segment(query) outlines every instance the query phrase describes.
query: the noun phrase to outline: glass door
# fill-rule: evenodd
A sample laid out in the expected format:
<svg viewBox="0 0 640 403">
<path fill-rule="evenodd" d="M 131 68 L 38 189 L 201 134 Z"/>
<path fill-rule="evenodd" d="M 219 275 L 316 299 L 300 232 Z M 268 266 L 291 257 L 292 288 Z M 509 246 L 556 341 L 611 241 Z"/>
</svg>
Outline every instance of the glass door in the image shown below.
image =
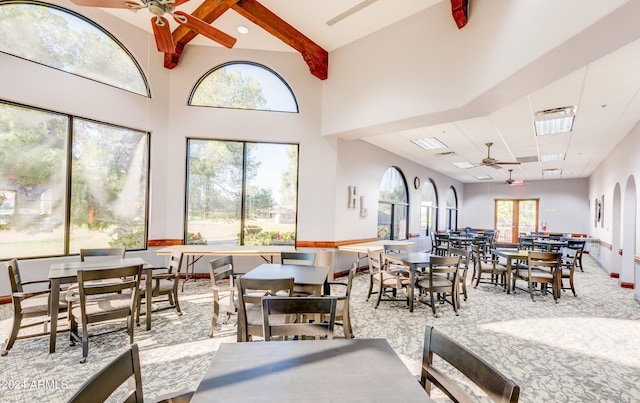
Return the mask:
<svg viewBox="0 0 640 403">
<path fill-rule="evenodd" d="M 527 200 L 495 200 L 495 221 L 494 226 L 498 233 L 496 242 L 505 243 L 517 243 L 519 234 L 525 234 L 537 231 L 538 211 L 538 199 L 529 199 Z"/>
</svg>

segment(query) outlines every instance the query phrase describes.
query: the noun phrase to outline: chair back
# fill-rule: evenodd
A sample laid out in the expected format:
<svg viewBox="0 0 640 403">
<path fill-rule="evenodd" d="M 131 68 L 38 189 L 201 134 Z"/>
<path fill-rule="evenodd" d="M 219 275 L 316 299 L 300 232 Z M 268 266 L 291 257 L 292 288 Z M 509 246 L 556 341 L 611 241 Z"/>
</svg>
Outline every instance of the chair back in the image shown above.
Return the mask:
<svg viewBox="0 0 640 403">
<path fill-rule="evenodd" d="M 573 271 L 577 264 L 579 250 L 570 248 L 569 247 L 565 247 L 561 249 L 561 260 L 562 266 Z"/>
<path fill-rule="evenodd" d="M 166 271 L 170 274 L 174 274 L 177 282 L 182 266 L 183 257 L 184 255 L 182 251 L 176 248 L 174 248 L 171 253 L 169 260 L 169 263 Z"/>
<path fill-rule="evenodd" d="M 270 296 L 262 298 L 262 306 L 264 333 L 265 341 L 270 341 L 272 337 L 287 336 L 326 336 L 328 340 L 333 338 L 337 299 L 334 297 L 288 297 Z M 288 320 L 282 320 L 282 315 L 295 315 L 295 322 Z M 279 315 L 281 319 L 276 322 L 272 321 L 273 315 Z"/>
<path fill-rule="evenodd" d="M 23 288 L 17 259 L 13 258 L 6 263 L 6 265 L 8 272 L 12 293 L 23 292 Z"/>
<path fill-rule="evenodd" d="M 278 295 L 291 297 L 293 294 L 294 282 L 294 278 L 272 279 L 255 279 L 239 277 L 236 282 L 238 293 L 238 331 L 239 341 L 248 341 L 251 335 L 264 336 L 261 309 L 263 296 L 274 296 Z M 260 311 L 259 315 L 255 314 Z"/>
<path fill-rule="evenodd" d="M 229 255 L 230 256 L 223 256 L 209 261 L 209 271 L 211 283 L 212 287 L 216 285 L 223 280 L 229 280 L 229 286 L 233 287 L 234 281 L 234 272 L 233 257 Z"/>
<path fill-rule="evenodd" d="M 561 261 L 561 252 L 549 252 L 533 251 L 529 251 L 528 256 L 528 265 L 529 271 L 535 268 L 550 271 L 552 272 L 560 267 Z"/>
<path fill-rule="evenodd" d="M 379 251 L 375 251 L 369 248 L 368 253 L 368 261 L 370 274 L 373 275 L 380 272 L 383 268 L 384 264 L 384 260 L 382 259 L 382 255 Z"/>
<path fill-rule="evenodd" d="M 84 262 L 87 257 L 93 257 L 98 258 L 109 257 L 123 259 L 125 256 L 125 248 L 94 248 L 90 249 L 80 249 L 80 256 L 81 262 Z"/>
<path fill-rule="evenodd" d="M 585 247 L 586 241 L 584 240 L 569 239 L 568 241 L 567 239 L 567 247 L 571 249 L 575 249 L 579 251 L 579 254 L 583 252 Z"/>
<path fill-rule="evenodd" d="M 466 270 L 470 264 L 472 251 L 470 250 L 459 248 L 450 247 L 449 250 L 449 256 L 460 256 L 460 264 L 465 266 L 462 269 Z"/>
<path fill-rule="evenodd" d="M 386 253 L 407 254 L 408 250 L 408 246 L 406 245 L 383 245 L 383 252 Z"/>
<path fill-rule="evenodd" d="M 450 276 L 454 284 L 456 284 L 461 258 L 460 254 L 455 256 L 431 256 L 429 266 L 429 274 L 430 282 L 435 277 L 445 275 Z"/>
<path fill-rule="evenodd" d="M 525 237 L 518 237 L 518 248 L 521 250 L 533 250 L 534 248 L 534 239 L 533 237 L 529 237 L 523 236 Z"/>
<path fill-rule="evenodd" d="M 106 316 L 110 318 L 125 317 L 133 314 L 139 291 L 139 284 L 142 271 L 142 265 L 133 265 L 124 267 L 78 270 L 78 286 L 81 314 L 84 319 L 94 315 L 97 321 L 104 321 Z M 111 309 L 105 305 L 100 308 L 97 312 L 87 312 L 87 301 L 91 301 L 93 296 L 121 293 L 127 290 L 131 292 L 130 304 L 126 307 L 123 306 L 118 309 Z M 92 323 L 92 320 L 87 319 L 87 323 Z M 105 315 L 106 310 L 110 315 Z"/>
<path fill-rule="evenodd" d="M 316 254 L 315 252 L 281 252 L 281 264 L 288 264 L 307 265 L 311 266 L 315 264 Z"/>
<path fill-rule="evenodd" d="M 143 402 L 143 392 L 138 348 L 137 344 L 132 344 L 130 349 L 124 352 L 119 356 L 84 383 L 78 391 L 73 395 L 69 401 L 71 403 L 90 403 L 107 400 L 113 392 L 130 379 L 132 379 L 135 386 L 131 391 L 130 389 L 123 402 Z"/>
<path fill-rule="evenodd" d="M 476 401 L 476 399 L 469 395 L 464 389 L 459 386 L 459 379 L 450 377 L 443 371 L 434 366 L 434 357 L 438 357 L 446 362 L 456 369 L 469 380 L 479 387 L 491 399 L 496 402 L 517 402 L 520 394 L 520 387 L 479 356 L 434 328 L 426 324 L 423 352 L 422 367 L 420 382 L 430 396 L 432 383 L 441 390 L 453 401 Z"/>
</svg>

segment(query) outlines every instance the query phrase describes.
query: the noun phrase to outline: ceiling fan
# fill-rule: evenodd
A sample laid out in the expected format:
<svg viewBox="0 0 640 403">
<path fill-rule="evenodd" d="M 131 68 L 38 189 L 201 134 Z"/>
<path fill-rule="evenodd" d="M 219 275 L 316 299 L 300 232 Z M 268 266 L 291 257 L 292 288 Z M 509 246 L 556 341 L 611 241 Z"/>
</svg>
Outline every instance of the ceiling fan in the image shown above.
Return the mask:
<svg viewBox="0 0 640 403">
<path fill-rule="evenodd" d="M 503 168 L 499 165 L 518 165 L 521 163 L 519 162 L 508 162 L 498 161 L 490 156 L 490 149 L 493 144 L 494 143 L 488 142 L 486 145 L 488 149 L 487 153 L 487 157 L 483 159 L 480 165 L 489 166 L 498 169 Z"/>
<path fill-rule="evenodd" d="M 512 176 L 513 169 L 509 169 L 509 178 L 504 182 L 507 184 L 511 186 L 518 186 L 523 185 L 525 184 L 524 180 L 520 179 L 513 179 Z"/>
<path fill-rule="evenodd" d="M 70 0 L 74 3 L 80 6 L 85 6 L 107 8 L 125 8 L 135 11 L 145 8 L 152 14 L 151 22 L 158 51 L 166 53 L 175 53 L 175 46 L 168 20 L 163 16 L 166 14 L 170 15 L 178 23 L 228 48 L 232 48 L 236 42 L 235 38 L 215 28 L 203 20 L 181 11 L 175 10 L 175 7 L 187 2 L 189 0 L 75 0 Z"/>
</svg>

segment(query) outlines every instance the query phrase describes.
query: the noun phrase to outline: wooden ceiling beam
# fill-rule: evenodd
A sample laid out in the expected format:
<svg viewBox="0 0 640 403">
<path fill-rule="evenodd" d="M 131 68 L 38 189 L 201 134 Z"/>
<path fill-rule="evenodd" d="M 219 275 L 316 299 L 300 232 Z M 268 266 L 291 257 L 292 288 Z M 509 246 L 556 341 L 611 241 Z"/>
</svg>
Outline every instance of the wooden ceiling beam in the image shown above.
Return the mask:
<svg viewBox="0 0 640 403">
<path fill-rule="evenodd" d="M 290 25 L 258 2 L 254 0 L 241 0 L 232 6 L 233 9 L 244 17 L 265 30 L 299 52 L 300 52 L 304 60 L 308 65 L 312 74 L 322 80 L 328 79 L 328 52 L 315 43 Z"/>
<path fill-rule="evenodd" d="M 176 46 L 174 53 L 165 53 L 164 62 L 164 67 L 170 69 L 176 67 L 178 63 L 185 46 L 198 35 L 198 33 L 180 24 L 172 33 L 173 39 Z M 210 24 L 240 0 L 205 0 L 202 4 L 195 9 L 192 15 Z"/>
</svg>

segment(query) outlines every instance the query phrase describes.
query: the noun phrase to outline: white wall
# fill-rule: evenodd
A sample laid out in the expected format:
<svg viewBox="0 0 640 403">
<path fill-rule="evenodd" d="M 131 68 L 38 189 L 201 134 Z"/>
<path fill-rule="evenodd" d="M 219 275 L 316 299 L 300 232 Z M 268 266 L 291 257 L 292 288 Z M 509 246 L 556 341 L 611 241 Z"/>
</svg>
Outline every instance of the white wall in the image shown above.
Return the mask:
<svg viewBox="0 0 640 403">
<path fill-rule="evenodd" d="M 589 233 L 589 212 L 588 179 L 567 179 L 565 180 L 554 180 L 532 181 L 522 186 L 511 186 L 501 183 L 489 183 L 465 184 L 465 208 L 462 212 L 464 226 L 469 226 L 473 228 L 494 228 L 494 200 L 499 199 L 539 199 L 539 213 L 538 226 L 541 231 L 541 222 L 547 222 L 547 232 L 576 233 Z"/>
</svg>

